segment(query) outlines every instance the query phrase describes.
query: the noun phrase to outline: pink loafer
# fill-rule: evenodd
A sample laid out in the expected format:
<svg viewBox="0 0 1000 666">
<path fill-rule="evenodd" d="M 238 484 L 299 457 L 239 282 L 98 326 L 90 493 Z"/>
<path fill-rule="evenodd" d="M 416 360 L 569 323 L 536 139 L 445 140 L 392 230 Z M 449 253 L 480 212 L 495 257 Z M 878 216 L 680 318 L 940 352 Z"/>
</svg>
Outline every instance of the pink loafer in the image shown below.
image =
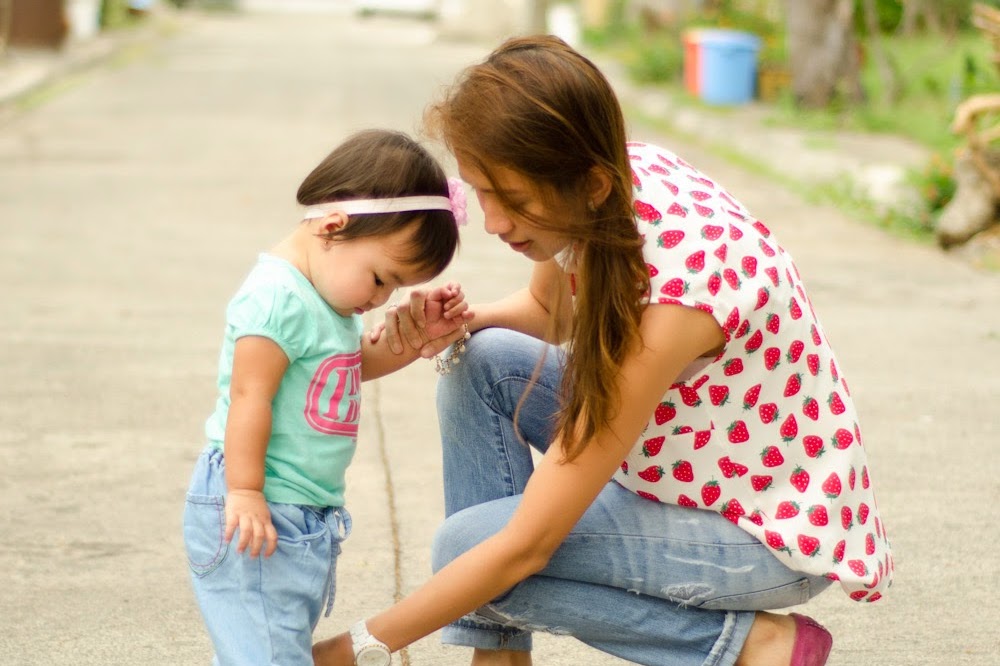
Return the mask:
<svg viewBox="0 0 1000 666">
<path fill-rule="evenodd" d="M 796 622 L 796 633 L 790 666 L 824 666 L 831 650 L 833 640 L 831 634 L 821 625 L 812 618 L 792 612 L 791 616 Z"/>
</svg>

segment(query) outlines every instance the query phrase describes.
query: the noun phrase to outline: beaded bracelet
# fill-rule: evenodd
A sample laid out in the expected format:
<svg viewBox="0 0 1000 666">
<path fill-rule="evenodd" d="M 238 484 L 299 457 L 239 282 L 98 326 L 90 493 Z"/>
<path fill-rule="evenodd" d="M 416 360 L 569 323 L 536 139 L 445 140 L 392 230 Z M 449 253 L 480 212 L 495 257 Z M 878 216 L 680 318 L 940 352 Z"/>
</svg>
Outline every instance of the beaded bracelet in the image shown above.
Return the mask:
<svg viewBox="0 0 1000 666">
<path fill-rule="evenodd" d="M 460 363 L 460 355 L 464 354 L 466 350 L 465 342 L 471 337 L 467 324 L 463 324 L 464 336 L 454 343 L 452 351 L 447 357 L 443 358 L 439 355 L 435 355 L 435 369 L 438 374 L 443 376 L 451 372 L 452 366 Z"/>
</svg>

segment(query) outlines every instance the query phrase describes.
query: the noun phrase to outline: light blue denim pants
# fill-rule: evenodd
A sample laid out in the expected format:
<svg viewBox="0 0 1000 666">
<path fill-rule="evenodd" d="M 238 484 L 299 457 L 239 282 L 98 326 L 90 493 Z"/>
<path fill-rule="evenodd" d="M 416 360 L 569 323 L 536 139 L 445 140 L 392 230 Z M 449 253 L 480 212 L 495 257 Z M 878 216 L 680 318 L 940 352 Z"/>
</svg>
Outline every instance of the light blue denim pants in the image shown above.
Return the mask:
<svg viewBox="0 0 1000 666">
<path fill-rule="evenodd" d="M 831 581 L 787 569 L 760 542 L 719 514 L 646 500 L 610 481 L 541 573 L 531 577 L 486 606 L 442 630 L 444 643 L 489 649 L 531 650 L 531 630 L 572 636 L 589 645 L 635 663 L 662 666 L 728 666 L 735 663 L 758 610 L 781 608 L 803 603 L 826 588 Z M 520 410 L 518 426 L 526 442 L 543 451 L 550 440 L 559 399 L 558 348 L 504 329 L 486 329 L 473 336 L 461 361 L 438 385 L 438 410 L 443 443 L 446 519 L 436 535 L 433 557 L 435 571 L 504 527 L 516 508 L 533 467 L 530 451 L 515 434 L 513 414 L 544 349 L 548 352 L 540 377 Z"/>
<path fill-rule="evenodd" d="M 223 540 L 225 520 L 225 465 L 222 451 L 208 449 L 198 458 L 189 487 L 184 514 L 184 539 L 195 594 L 215 650 L 214 665 L 219 666 L 312 666 L 312 633 L 325 606 L 328 615 L 333 604 L 335 591 L 335 566 L 341 543 L 350 533 L 351 519 L 345 508 L 338 507 L 326 508 L 268 502 L 272 521 L 278 535 L 278 548 L 270 558 L 253 558 L 237 552 L 238 531 L 229 545 Z"/>
</svg>

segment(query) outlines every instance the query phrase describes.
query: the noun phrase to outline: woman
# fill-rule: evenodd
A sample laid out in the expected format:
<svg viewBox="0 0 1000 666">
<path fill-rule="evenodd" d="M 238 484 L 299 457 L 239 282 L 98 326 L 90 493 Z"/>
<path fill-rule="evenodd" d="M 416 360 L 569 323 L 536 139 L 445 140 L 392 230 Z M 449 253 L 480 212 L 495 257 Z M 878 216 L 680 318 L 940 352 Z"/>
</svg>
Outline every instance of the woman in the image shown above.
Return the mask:
<svg viewBox="0 0 1000 666">
<path fill-rule="evenodd" d="M 876 601 L 892 581 L 893 563 L 877 509 L 854 404 L 792 260 L 767 229 L 721 187 L 667 150 L 626 140 L 622 113 L 610 85 L 591 62 L 554 37 L 508 40 L 481 64 L 469 68 L 427 119 L 456 157 L 462 177 L 477 192 L 487 231 L 536 263 L 528 287 L 498 302 L 476 307 L 466 355 L 442 380 L 439 391 L 447 519 L 435 539 L 434 576 L 412 595 L 351 631 L 316 646 L 317 664 L 327 664 L 388 663 L 388 654 L 446 625 L 443 641 L 475 648 L 472 664 L 530 664 L 530 630 L 568 634 L 609 653 L 640 664 L 823 665 L 833 640 L 822 626 L 803 615 L 766 612 L 805 602 L 836 581 L 855 600 Z M 420 346 L 418 296 L 409 310 L 392 310 L 386 324 L 391 346 Z M 536 469 L 525 442 L 545 452 Z"/>
</svg>

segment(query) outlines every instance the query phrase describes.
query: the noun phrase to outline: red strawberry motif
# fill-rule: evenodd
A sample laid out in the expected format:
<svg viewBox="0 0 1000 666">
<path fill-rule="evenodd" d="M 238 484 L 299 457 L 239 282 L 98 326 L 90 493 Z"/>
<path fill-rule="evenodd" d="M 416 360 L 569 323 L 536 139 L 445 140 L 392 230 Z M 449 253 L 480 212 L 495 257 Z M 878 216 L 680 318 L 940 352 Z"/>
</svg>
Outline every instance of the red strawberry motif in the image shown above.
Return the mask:
<svg viewBox="0 0 1000 666">
<path fill-rule="evenodd" d="M 697 182 L 710 189 L 714 189 L 716 185 L 712 181 L 704 177 L 692 175 L 689 174 L 687 177 L 693 182 Z M 689 168 L 694 169 L 689 165 L 684 164 Z"/>
<path fill-rule="evenodd" d="M 673 202 L 667 211 L 667 214 L 672 215 L 678 216 L 684 218 L 687 216 L 687 209 L 683 206 L 676 202 Z"/>
<path fill-rule="evenodd" d="M 655 277 L 660 273 L 657 268 L 651 264 L 646 263 L 648 273 L 650 278 Z"/>
<path fill-rule="evenodd" d="M 657 154 L 657 158 L 662 162 L 674 170 L 679 170 L 679 167 L 675 163 L 664 156 L 660 154 Z"/>
<path fill-rule="evenodd" d="M 799 506 L 797 503 L 789 501 L 783 501 L 778 505 L 775 518 L 780 520 L 792 518 L 798 515 L 799 511 Z"/>
<path fill-rule="evenodd" d="M 762 403 L 758 409 L 761 420 L 765 425 L 780 417 L 780 412 L 775 403 Z"/>
<path fill-rule="evenodd" d="M 818 420 L 819 416 L 819 403 L 813 398 L 808 396 L 804 398 L 802 410 L 803 414 L 814 421 Z"/>
<path fill-rule="evenodd" d="M 749 471 L 748 467 L 739 463 L 736 463 L 729 458 L 729 456 L 725 456 L 717 461 L 718 466 L 726 478 L 731 478 L 735 476 L 741 477 Z"/>
<path fill-rule="evenodd" d="M 634 205 L 635 212 L 638 217 L 645 222 L 655 225 L 659 223 L 662 218 L 660 211 L 650 204 L 639 200 L 635 200 Z"/>
<path fill-rule="evenodd" d="M 841 509 L 841 523 L 844 530 L 850 530 L 853 525 L 853 513 L 850 507 L 844 505 Z"/>
<path fill-rule="evenodd" d="M 868 489 L 870 484 L 868 471 L 866 466 L 862 468 L 862 473 L 861 477 L 862 481 L 862 488 Z"/>
<path fill-rule="evenodd" d="M 867 567 L 863 561 L 857 559 L 853 559 L 848 561 L 848 565 L 851 570 L 855 574 L 860 577 L 867 577 L 869 572 Z"/>
<path fill-rule="evenodd" d="M 858 523 L 862 525 L 866 524 L 869 514 L 870 509 L 866 503 L 862 502 L 858 508 Z"/>
<path fill-rule="evenodd" d="M 736 420 L 727 429 L 729 441 L 732 443 L 742 443 L 749 440 L 749 434 L 745 422 L 741 420 Z"/>
<path fill-rule="evenodd" d="M 839 373 L 835 362 L 832 358 L 830 361 L 830 369 L 832 380 L 835 382 L 839 380 Z"/>
<path fill-rule="evenodd" d="M 656 409 L 654 415 L 654 420 L 657 425 L 661 425 L 673 419 L 676 415 L 676 409 L 674 403 L 667 401 L 659 404 Z"/>
<path fill-rule="evenodd" d="M 763 526 L 763 516 L 759 510 L 755 510 L 752 514 L 748 516 L 748 520 L 759 526 Z"/>
<path fill-rule="evenodd" d="M 709 394 L 712 404 L 716 406 L 722 406 L 728 402 L 729 392 L 728 386 L 722 385 L 713 385 L 709 387 Z"/>
<path fill-rule="evenodd" d="M 620 467 L 623 473 L 626 475 L 629 473 L 629 466 L 627 461 L 623 461 Z"/>
<path fill-rule="evenodd" d="M 712 434 L 712 430 L 702 430 L 695 433 L 694 443 L 693 448 L 696 450 L 706 446 L 710 441 Z"/>
<path fill-rule="evenodd" d="M 855 467 L 851 466 L 848 473 L 848 485 L 849 489 L 853 491 L 855 489 L 856 481 L 856 476 Z"/>
<path fill-rule="evenodd" d="M 773 482 L 773 477 L 769 475 L 751 475 L 751 484 L 755 491 L 762 492 L 770 488 Z"/>
<path fill-rule="evenodd" d="M 687 259 L 686 258 L 685 265 L 690 273 L 697 273 L 703 270 L 705 266 L 705 254 L 704 250 L 699 250 L 689 255 Z"/>
<path fill-rule="evenodd" d="M 714 217 L 715 211 L 711 208 L 698 203 L 693 203 L 693 206 L 696 212 L 702 217 L 706 218 L 710 218 Z"/>
<path fill-rule="evenodd" d="M 689 461 L 677 460 L 672 466 L 674 478 L 682 482 L 690 482 L 694 480 L 693 469 Z"/>
<path fill-rule="evenodd" d="M 659 502 L 659 498 L 654 494 L 646 492 L 647 491 L 637 490 L 636 493 L 641 497 L 648 500 Z"/>
<path fill-rule="evenodd" d="M 765 368 L 770 371 L 772 371 L 780 364 L 781 356 L 781 350 L 776 347 L 771 347 L 765 350 L 764 358 Z"/>
<path fill-rule="evenodd" d="M 803 555 L 810 557 L 814 557 L 818 555 L 820 542 L 816 537 L 800 534 L 797 538 L 799 548 Z"/>
<path fill-rule="evenodd" d="M 763 223 L 759 221 L 754 221 L 753 226 L 762 236 L 766 238 L 770 235 L 770 231 Z"/>
<path fill-rule="evenodd" d="M 831 440 L 831 444 L 836 448 L 842 450 L 850 447 L 853 442 L 854 438 L 850 431 L 844 428 L 838 428 Z"/>
<path fill-rule="evenodd" d="M 819 363 L 819 355 L 812 353 L 807 355 L 807 366 L 811 375 L 818 376 L 820 370 Z"/>
<path fill-rule="evenodd" d="M 682 386 L 678 388 L 683 401 L 687 406 L 696 407 L 700 405 L 702 401 L 698 395 L 697 391 L 694 387 Z"/>
<path fill-rule="evenodd" d="M 789 478 L 790 483 L 800 492 L 805 492 L 808 488 L 810 480 L 808 472 L 800 466 L 797 466 Z"/>
<path fill-rule="evenodd" d="M 672 194 L 672 195 L 677 196 L 679 193 L 679 189 L 676 185 L 669 181 L 665 179 L 661 179 L 661 181 L 668 189 Z"/>
<path fill-rule="evenodd" d="M 663 468 L 656 465 L 652 465 L 643 470 L 638 473 L 638 476 L 642 479 L 649 482 L 656 482 L 660 480 L 664 472 Z"/>
<path fill-rule="evenodd" d="M 835 564 L 840 563 L 843 559 L 845 553 L 846 547 L 846 540 L 842 540 L 837 543 L 834 549 L 833 557 L 833 561 Z"/>
<path fill-rule="evenodd" d="M 741 261 L 741 265 L 742 271 L 745 277 L 750 278 L 755 277 L 757 270 L 757 259 L 753 256 L 745 256 Z"/>
<path fill-rule="evenodd" d="M 725 212 L 737 219 L 741 221 L 746 221 L 746 216 L 736 211 L 724 207 Z"/>
<path fill-rule="evenodd" d="M 652 457 L 659 454 L 665 441 L 665 436 L 659 436 L 645 440 L 643 444 L 642 451 L 643 456 L 648 457 Z"/>
<path fill-rule="evenodd" d="M 662 175 L 670 173 L 663 167 L 657 164 L 649 164 L 649 171 Z"/>
<path fill-rule="evenodd" d="M 785 359 L 792 363 L 797 363 L 804 350 L 804 343 L 800 340 L 794 340 L 790 345 Z"/>
<path fill-rule="evenodd" d="M 744 410 L 752 409 L 757 402 L 762 387 L 763 386 L 759 383 L 748 389 L 744 395 L 743 402 L 743 406 Z"/>
<path fill-rule="evenodd" d="M 687 424 L 682 426 L 677 426 L 673 429 L 672 434 L 675 435 L 680 435 L 687 434 L 693 432 L 693 428 Z"/>
<path fill-rule="evenodd" d="M 784 397 L 792 397 L 800 392 L 802 375 L 799 373 L 791 374 L 786 382 L 784 393 Z"/>
<path fill-rule="evenodd" d="M 721 287 L 722 281 L 721 275 L 718 271 L 714 271 L 708 280 L 707 285 L 710 294 L 713 296 L 717 295 Z"/>
<path fill-rule="evenodd" d="M 784 462 L 784 458 L 781 452 L 777 447 L 772 445 L 767 447 L 762 451 L 761 456 L 762 464 L 766 467 L 776 467 L 782 465 Z"/>
<path fill-rule="evenodd" d="M 827 508 L 822 505 L 817 504 L 807 509 L 807 513 L 810 523 L 816 526 L 820 526 L 821 527 L 827 525 L 829 520 L 828 517 Z"/>
<path fill-rule="evenodd" d="M 680 278 L 673 278 L 663 285 L 660 290 L 663 294 L 677 298 L 681 297 L 687 293 L 689 289 L 689 284 Z"/>
<path fill-rule="evenodd" d="M 729 236 L 731 240 L 735 241 L 740 239 L 743 235 L 742 231 L 735 226 L 731 224 L 729 226 Z M 742 220 L 742 216 L 737 216 L 740 217 Z"/>
<path fill-rule="evenodd" d="M 875 543 L 873 534 L 869 533 L 866 536 L 866 544 L 865 551 L 868 556 L 873 555 L 875 551 Z"/>
<path fill-rule="evenodd" d="M 748 354 L 751 354 L 758 350 L 763 341 L 763 333 L 758 329 L 747 341 L 745 344 L 745 349 Z"/>
<path fill-rule="evenodd" d="M 780 327 L 780 317 L 774 313 L 770 313 L 767 317 L 766 322 L 766 326 L 767 330 L 773 334 L 778 334 Z"/>
<path fill-rule="evenodd" d="M 775 252 L 773 248 L 767 243 L 762 239 L 759 241 L 759 245 L 762 251 L 766 256 L 771 257 L 775 256 Z"/>
<path fill-rule="evenodd" d="M 833 472 L 822 485 L 822 489 L 826 494 L 828 498 L 833 499 L 837 498 L 841 494 L 842 488 L 841 481 L 837 473 Z"/>
<path fill-rule="evenodd" d="M 718 500 L 721 494 L 721 490 L 718 485 L 717 481 L 712 480 L 704 484 L 701 490 L 701 494 L 703 503 L 706 507 L 711 505 Z"/>
<path fill-rule="evenodd" d="M 770 296 L 770 290 L 766 287 L 759 287 L 757 294 L 757 301 L 754 310 L 759 310 L 765 306 L 769 300 Z"/>
<path fill-rule="evenodd" d="M 727 360 L 723 365 L 723 371 L 726 376 L 734 376 L 740 374 L 743 370 L 743 364 L 741 359 L 736 358 Z"/>
<path fill-rule="evenodd" d="M 743 320 L 739 328 L 736 333 L 735 338 L 739 339 L 746 335 L 750 329 L 750 324 L 748 320 Z"/>
<path fill-rule="evenodd" d="M 850 593 L 849 596 L 852 600 L 859 601 L 865 598 L 868 594 L 868 592 L 863 590 L 859 590 Z"/>
<path fill-rule="evenodd" d="M 785 442 L 790 442 L 796 437 L 798 430 L 797 423 L 794 414 L 789 414 L 786 418 L 781 427 L 779 432 Z"/>
<path fill-rule="evenodd" d="M 814 458 L 818 458 L 825 452 L 823 439 L 814 435 L 809 435 L 803 438 L 803 444 L 807 456 Z"/>
<path fill-rule="evenodd" d="M 723 276 L 725 280 L 729 285 L 732 289 L 737 290 L 740 288 L 741 282 L 736 271 L 731 268 L 726 268 L 723 272 Z"/>
<path fill-rule="evenodd" d="M 707 224 L 702 227 L 701 234 L 703 238 L 713 241 L 718 240 L 724 234 L 725 230 L 722 226 Z"/>
<path fill-rule="evenodd" d="M 745 511 L 740 503 L 737 499 L 734 498 L 723 504 L 720 513 L 733 523 L 737 523 L 741 516 L 745 515 Z"/>
<path fill-rule="evenodd" d="M 725 262 L 727 257 L 728 250 L 727 245 L 724 243 L 719 246 L 716 249 L 713 253 L 721 262 Z"/>
<path fill-rule="evenodd" d="M 678 505 L 690 508 L 697 508 L 698 506 L 697 502 L 690 498 L 685 494 L 681 494 L 678 496 L 677 503 Z"/>
<path fill-rule="evenodd" d="M 780 284 L 780 280 L 778 271 L 776 267 L 768 267 L 764 269 L 764 272 L 768 277 L 776 288 Z"/>
<path fill-rule="evenodd" d="M 685 235 L 684 231 L 680 230 L 669 230 L 659 234 L 657 242 L 659 247 L 670 249 L 675 247 L 684 239 Z"/>
<path fill-rule="evenodd" d="M 838 393 L 835 391 L 830 393 L 828 400 L 828 405 L 832 414 L 837 415 L 843 414 L 846 410 L 846 408 L 841 399 Z"/>
<path fill-rule="evenodd" d="M 704 201 L 711 198 L 712 195 L 706 192 L 697 190 L 694 190 L 689 193 L 692 198 L 697 201 Z"/>
<path fill-rule="evenodd" d="M 641 191 L 642 187 L 640 178 L 639 178 L 634 169 L 631 169 L 631 175 L 632 183 L 635 188 Z"/>
<path fill-rule="evenodd" d="M 816 346 L 820 346 L 822 342 L 817 328 L 813 323 L 810 328 L 810 332 L 813 342 Z M 832 359 L 831 364 L 832 366 Z"/>
<path fill-rule="evenodd" d="M 789 311 L 791 319 L 797 320 L 802 317 L 802 312 L 795 297 L 792 297 L 790 302 Z"/>
<path fill-rule="evenodd" d="M 791 554 L 791 550 L 785 544 L 782 537 L 779 533 L 765 529 L 765 537 L 767 545 L 773 549 L 782 552 L 786 552 Z"/>
</svg>

